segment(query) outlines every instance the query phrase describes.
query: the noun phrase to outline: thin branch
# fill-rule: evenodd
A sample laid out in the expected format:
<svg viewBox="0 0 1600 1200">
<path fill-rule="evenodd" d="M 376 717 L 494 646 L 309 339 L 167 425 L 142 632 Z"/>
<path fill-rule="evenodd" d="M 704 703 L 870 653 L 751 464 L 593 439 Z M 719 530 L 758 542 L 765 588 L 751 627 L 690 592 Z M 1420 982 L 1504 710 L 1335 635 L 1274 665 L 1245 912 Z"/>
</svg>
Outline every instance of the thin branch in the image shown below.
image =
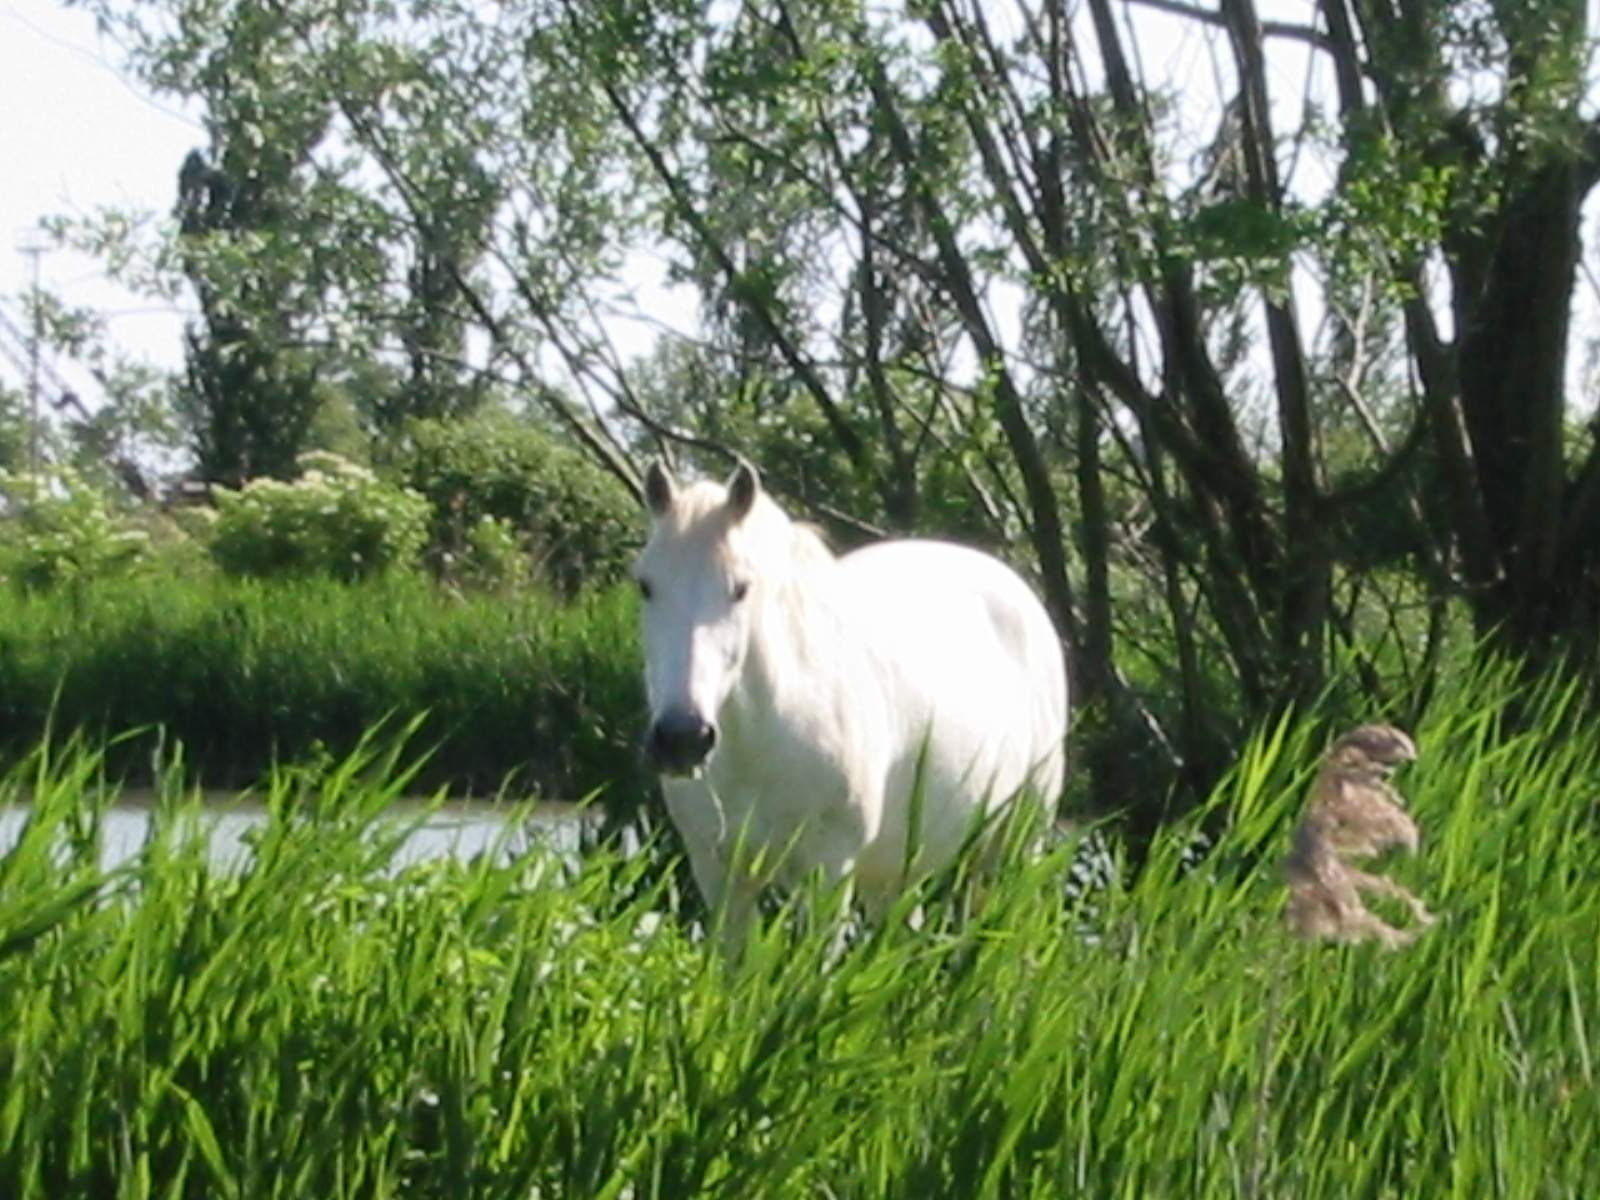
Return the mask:
<svg viewBox="0 0 1600 1200">
<path fill-rule="evenodd" d="M 1227 18 L 1220 10 L 1210 9 L 1176 0 L 1126 0 L 1129 3 L 1219 27 L 1227 27 Z M 1280 21 L 1261 21 L 1261 31 L 1265 36 L 1299 41 L 1325 52 L 1333 53 L 1335 47 L 1332 41 L 1325 33 L 1312 27 Z"/>
</svg>

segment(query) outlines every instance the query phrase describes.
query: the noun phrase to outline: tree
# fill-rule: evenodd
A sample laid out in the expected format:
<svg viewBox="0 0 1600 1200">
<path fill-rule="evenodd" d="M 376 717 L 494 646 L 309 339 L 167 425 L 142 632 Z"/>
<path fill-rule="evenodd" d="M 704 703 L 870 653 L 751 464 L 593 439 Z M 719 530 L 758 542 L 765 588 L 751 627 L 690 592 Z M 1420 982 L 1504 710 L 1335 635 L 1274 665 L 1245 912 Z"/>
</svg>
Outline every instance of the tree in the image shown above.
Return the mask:
<svg viewBox="0 0 1600 1200">
<path fill-rule="evenodd" d="M 316 161 L 326 227 L 282 211 L 268 225 L 296 251 L 260 257 L 308 290 L 336 276 L 308 243 L 341 247 L 336 278 L 368 346 L 402 346 L 416 395 L 446 412 L 480 372 L 539 404 L 554 428 L 636 491 L 641 451 L 777 450 L 776 482 L 816 514 L 859 532 L 955 529 L 1000 548 L 1032 570 L 1071 649 L 1077 693 L 1111 730 L 1096 781 L 1105 803 L 1144 803 L 1156 790 L 1124 768 L 1164 756 L 1194 793 L 1210 785 L 1241 722 L 1320 694 L 1335 663 L 1353 653 L 1371 686 L 1424 690 L 1452 605 L 1465 605 L 1481 631 L 1535 664 L 1600 649 L 1600 433 L 1565 395 L 1581 207 L 1600 174 L 1600 134 L 1587 96 L 1591 29 L 1579 0 L 1320 0 L 1301 23 L 1263 20 L 1253 1 L 945 0 L 888 8 L 833 0 L 749 0 L 733 8 L 644 0 L 506 0 L 487 22 L 480 5 L 437 0 L 400 18 L 378 1 L 285 0 L 262 9 L 215 0 L 149 0 L 197 20 L 264 21 L 293 53 L 293 71 L 233 59 L 233 70 L 304 122 L 270 137 L 273 162 L 327 130 Z M 643 366 L 626 362 L 611 335 L 638 255 L 656 255 L 699 305 L 689 342 Z M 205 88 L 198 44 L 148 25 L 143 59 L 155 78 L 228 110 L 229 91 Z M 1143 75 L 1163 27 L 1203 40 L 1215 61 L 1180 78 Z M 1422 653 L 1399 616 L 1363 627 L 1366 598 L 1389 583 L 1425 597 Z M 433 380 L 433 367 L 470 356 L 471 366 Z"/>
<path fill-rule="evenodd" d="M 26 469 L 28 440 L 27 429 L 27 398 L 23 393 L 10 389 L 0 382 L 0 470 L 14 472 Z"/>
<path fill-rule="evenodd" d="M 178 174 L 177 222 L 180 263 L 200 304 L 200 319 L 189 331 L 188 371 L 183 394 L 196 430 L 198 467 L 202 476 L 237 486 L 254 475 L 291 476 L 316 409 L 317 383 L 327 364 L 306 345 L 337 278 L 348 273 L 356 248 L 330 245 L 326 198 L 317 187 L 313 155 L 329 131 L 330 110 L 318 82 L 294 55 L 293 30 L 278 7 L 199 1 L 177 6 L 184 55 L 164 55 L 156 66 L 163 85 L 202 98 L 210 146 L 190 152 Z"/>
<path fill-rule="evenodd" d="M 1172 98 L 1142 81 L 1110 0 L 1089 0 L 1083 21 L 1064 5 L 948 0 L 870 15 L 852 5 L 749 3 L 727 22 L 665 4 L 572 2 L 563 6 L 578 46 L 671 205 L 672 232 L 802 380 L 816 378 L 797 331 L 843 327 L 843 287 L 802 292 L 799 248 L 851 280 L 884 258 L 924 285 L 981 373 L 980 395 L 1000 429 L 1041 581 L 1062 629 L 1078 634 L 1078 683 L 1093 698 L 1117 699 L 1118 652 L 1109 583 L 1116 542 L 1105 488 L 1113 471 L 1131 478 L 1147 507 L 1149 561 L 1159 569 L 1186 708 L 1180 740 L 1191 763 L 1206 739 L 1202 657 L 1220 651 L 1251 712 L 1318 694 L 1340 637 L 1341 566 L 1359 549 L 1339 537 L 1357 509 L 1399 480 L 1417 561 L 1439 603 L 1457 595 L 1502 646 L 1538 661 L 1593 644 L 1600 627 L 1600 461 L 1591 438 L 1569 455 L 1564 387 L 1580 203 L 1595 181 L 1599 134 L 1584 108 L 1589 42 L 1582 5 L 1566 0 L 1521 5 L 1324 2 L 1317 25 L 1264 24 L 1250 0 L 1228 0 L 1215 10 L 1160 0 L 1150 6 L 1217 32 L 1225 90 L 1204 169 L 1182 167 Z M 1284 104 L 1268 42 L 1288 43 L 1333 70 L 1335 113 Z M 1336 482 L 1326 452 L 1332 433 L 1355 423 L 1372 439 L 1364 470 Z M 793 250 L 740 211 L 739 175 L 755 178 L 761 222 L 782 221 Z M 1080 610 L 1062 548 L 1070 512 L 1088 591 Z M 893 228 L 870 222 L 863 195 L 892 197 L 909 217 Z M 1010 287 L 1021 291 L 1026 336 L 1009 331 L 994 306 Z M 1290 175 L 1300 153 L 1322 164 L 1333 181 L 1318 194 Z M 1045 436 L 1053 418 L 1074 473 L 1056 472 Z M 833 147 L 883 147 L 870 169 Z M 839 405 L 838 389 L 809 385 L 820 411 Z"/>
<path fill-rule="evenodd" d="M 1573 440 L 1566 389 L 1574 283 L 1581 255 L 1579 214 L 1600 176 L 1600 131 L 1590 107 L 1589 80 L 1593 32 L 1582 0 L 1542 0 L 1524 5 L 1357 5 L 1329 0 L 1324 6 L 1337 73 L 1341 114 L 1352 155 L 1375 155 L 1373 143 L 1394 145 L 1406 177 L 1443 181 L 1436 228 L 1426 243 L 1403 245 L 1385 257 L 1391 279 L 1403 287 L 1406 342 L 1420 381 L 1420 408 L 1448 490 L 1449 544 L 1480 629 L 1538 665 L 1572 651 L 1591 658 L 1600 644 L 1600 444 Z M 1468 78 L 1493 81 L 1487 91 L 1457 100 L 1458 84 Z M 1444 277 L 1432 288 L 1422 276 L 1429 255 L 1443 259 Z M 1441 310 L 1449 315 L 1453 336 L 1441 334 Z"/>
<path fill-rule="evenodd" d="M 111 210 L 87 221 L 56 221 L 57 235 L 106 256 L 125 284 L 170 297 L 188 289 L 201 312 L 188 334 L 188 366 L 180 398 L 202 475 L 233 484 L 254 474 L 291 474 L 298 453 L 326 435 L 328 398 L 355 400 L 368 437 L 384 437 L 415 416 L 457 416 L 479 404 L 493 378 L 488 365 L 472 362 L 465 341 L 470 312 L 458 293 L 481 253 L 480 225 L 496 204 L 498 181 L 473 162 L 467 138 L 451 144 L 419 132 L 396 154 L 425 196 L 383 194 L 371 155 L 352 146 L 368 114 L 403 92 L 398 106 L 430 123 L 454 114 L 426 103 L 426 81 L 401 44 L 356 36 L 366 10 L 360 5 L 313 4 L 259 5 L 232 0 L 125 3 L 90 4 L 128 49 L 131 66 L 149 86 L 199 105 L 209 140 L 181 165 L 173 225 L 157 229 L 135 215 Z"/>
</svg>

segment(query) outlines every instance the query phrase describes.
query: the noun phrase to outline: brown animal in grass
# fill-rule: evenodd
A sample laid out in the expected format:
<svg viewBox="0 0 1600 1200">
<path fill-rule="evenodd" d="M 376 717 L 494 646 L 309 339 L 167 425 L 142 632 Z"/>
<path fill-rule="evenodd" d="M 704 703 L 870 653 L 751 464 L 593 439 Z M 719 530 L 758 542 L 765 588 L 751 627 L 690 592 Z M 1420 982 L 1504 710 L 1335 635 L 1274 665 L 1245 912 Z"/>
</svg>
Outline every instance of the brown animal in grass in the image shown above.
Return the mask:
<svg viewBox="0 0 1600 1200">
<path fill-rule="evenodd" d="M 1301 936 L 1346 941 L 1374 938 L 1390 949 L 1406 945 L 1436 920 L 1419 898 L 1399 884 L 1351 865 L 1351 860 L 1371 857 L 1397 845 L 1416 853 L 1419 837 L 1417 825 L 1403 809 L 1403 799 L 1387 780 L 1399 765 L 1417 758 L 1415 744 L 1405 732 L 1388 725 L 1368 723 L 1343 736 L 1330 749 L 1314 783 L 1307 809 L 1295 832 L 1285 871 L 1291 894 L 1287 920 Z M 1395 928 L 1368 910 L 1360 897 L 1362 892 L 1403 900 L 1417 920 L 1416 928 Z"/>
</svg>

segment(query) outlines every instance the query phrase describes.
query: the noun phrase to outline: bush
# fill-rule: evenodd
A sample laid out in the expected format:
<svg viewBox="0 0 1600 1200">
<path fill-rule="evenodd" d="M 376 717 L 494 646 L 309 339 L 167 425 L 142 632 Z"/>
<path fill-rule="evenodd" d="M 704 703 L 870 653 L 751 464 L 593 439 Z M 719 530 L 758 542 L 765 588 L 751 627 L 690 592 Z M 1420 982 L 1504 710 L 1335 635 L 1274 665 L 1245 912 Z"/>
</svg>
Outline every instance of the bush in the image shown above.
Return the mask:
<svg viewBox="0 0 1600 1200">
<path fill-rule="evenodd" d="M 586 587 L 610 584 L 625 575 L 638 527 L 638 512 L 632 499 L 617 481 L 547 430 L 498 409 L 462 421 L 419 420 L 408 425 L 401 444 L 392 450 L 392 465 L 401 482 L 427 498 L 432 507 L 428 558 L 440 576 L 462 582 L 484 582 L 481 572 L 490 538 L 503 543 L 502 533 L 515 531 L 536 574 L 557 592 L 569 597 Z M 504 523 L 491 533 L 482 526 L 485 517 Z"/>
<path fill-rule="evenodd" d="M 302 476 L 290 483 L 264 477 L 250 481 L 239 491 L 219 490 L 216 495 L 217 516 L 210 533 L 210 550 L 217 564 L 229 575 L 261 578 L 327 576 L 347 581 L 376 575 L 415 564 L 427 538 L 428 502 L 414 491 L 379 479 L 373 472 L 328 452 L 314 452 L 301 456 Z"/>
<path fill-rule="evenodd" d="M 502 518 L 484 515 L 467 531 L 465 547 L 453 565 L 452 578 L 463 585 L 482 591 L 516 589 L 529 583 L 533 573 L 531 557 L 522 537 L 510 522 Z"/>
<path fill-rule="evenodd" d="M 62 585 L 74 585 L 123 572 L 140 560 L 148 545 L 148 534 L 111 509 L 106 496 L 71 468 L 60 467 L 36 474 L 0 472 L 0 493 L 14 517 L 11 545 L 12 569 L 18 582 L 29 590 L 46 590 Z"/>
</svg>

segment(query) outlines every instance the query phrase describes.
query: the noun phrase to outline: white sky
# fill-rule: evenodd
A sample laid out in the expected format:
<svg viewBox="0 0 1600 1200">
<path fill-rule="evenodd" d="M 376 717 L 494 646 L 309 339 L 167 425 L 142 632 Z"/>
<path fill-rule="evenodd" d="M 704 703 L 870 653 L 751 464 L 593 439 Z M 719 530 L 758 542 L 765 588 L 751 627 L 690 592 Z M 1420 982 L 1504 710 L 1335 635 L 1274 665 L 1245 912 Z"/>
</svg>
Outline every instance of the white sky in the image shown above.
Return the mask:
<svg viewBox="0 0 1600 1200">
<path fill-rule="evenodd" d="M 20 295 L 29 287 L 30 261 L 16 249 L 46 214 L 87 213 L 106 205 L 166 212 L 175 197 L 177 172 L 186 153 L 205 139 L 199 124 L 169 104 L 151 98 L 119 73 L 117 48 L 99 39 L 93 18 L 82 10 L 65 8 L 59 0 L 0 0 L 0 169 L 0 304 L 14 321 L 21 317 Z M 69 305 L 93 307 L 107 317 L 112 339 L 126 350 L 168 367 L 181 363 L 182 314 L 147 298 L 131 296 L 108 282 L 97 261 L 52 248 L 41 257 L 41 283 Z M 93 402 L 95 391 L 63 358 L 52 363 Z M 15 387 L 24 383 L 18 371 L 0 355 L 0 378 Z"/>
</svg>

